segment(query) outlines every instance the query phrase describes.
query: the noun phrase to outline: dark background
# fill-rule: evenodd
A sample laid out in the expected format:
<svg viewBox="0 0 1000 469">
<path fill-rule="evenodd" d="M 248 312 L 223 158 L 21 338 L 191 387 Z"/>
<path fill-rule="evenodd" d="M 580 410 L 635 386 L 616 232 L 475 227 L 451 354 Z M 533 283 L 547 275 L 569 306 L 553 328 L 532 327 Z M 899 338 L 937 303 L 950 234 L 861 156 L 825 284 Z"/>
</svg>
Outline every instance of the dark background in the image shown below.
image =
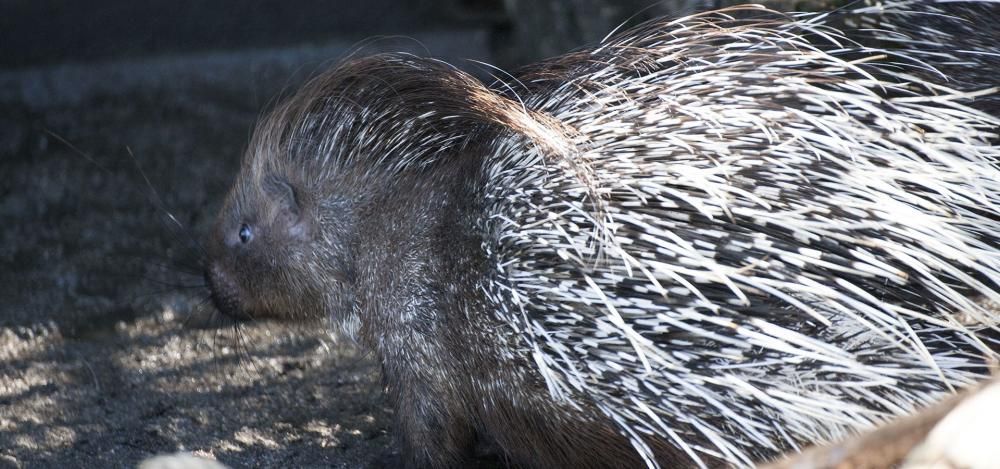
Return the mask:
<svg viewBox="0 0 1000 469">
<path fill-rule="evenodd" d="M 234 175 L 254 122 L 264 109 L 309 76 L 349 54 L 401 50 L 440 57 L 483 77 L 490 71 L 469 58 L 508 69 L 596 41 L 620 23 L 691 11 L 698 2 L 578 0 L 567 1 L 465 0 L 364 1 L 278 0 L 102 0 L 92 1 L 0 0 L 0 467 L 132 467 L 153 454 L 191 451 L 234 467 L 385 467 L 398 460 L 390 433 L 391 414 L 380 397 L 377 368 L 349 343 L 319 331 L 256 323 L 236 330 L 219 322 L 205 305 L 206 293 L 199 273 L 197 240 L 205 233 Z"/>
<path fill-rule="evenodd" d="M 52 0 L 3 0 L 0 9 L 0 68 L 9 69 L 69 62 L 76 63 L 202 51 L 272 48 L 337 41 L 354 41 L 380 35 L 420 35 L 442 31 L 467 30 L 487 31 L 492 37 L 491 51 L 509 54 L 507 41 L 529 38 L 518 47 L 524 60 L 537 60 L 539 51 L 552 55 L 566 50 L 546 51 L 553 46 L 544 42 L 557 42 L 569 49 L 598 39 L 620 23 L 691 10 L 711 3 L 692 0 L 661 2 L 653 0 L 539 0 L 367 0 L 360 2 L 337 0 L 151 0 L 145 1 L 111 0 L 76 2 Z"/>
</svg>

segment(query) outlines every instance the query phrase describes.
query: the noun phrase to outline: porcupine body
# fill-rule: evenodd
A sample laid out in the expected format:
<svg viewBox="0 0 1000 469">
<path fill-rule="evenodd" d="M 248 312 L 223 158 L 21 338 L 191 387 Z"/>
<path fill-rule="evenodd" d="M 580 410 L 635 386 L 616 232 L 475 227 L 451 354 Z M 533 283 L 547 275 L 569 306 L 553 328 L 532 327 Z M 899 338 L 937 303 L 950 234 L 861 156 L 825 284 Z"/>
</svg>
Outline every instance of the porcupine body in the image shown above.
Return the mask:
<svg viewBox="0 0 1000 469">
<path fill-rule="evenodd" d="M 899 52 L 863 49 L 825 25 L 826 16 L 785 17 L 754 7 L 742 7 L 640 26 L 586 49 L 529 68 L 515 81 L 490 87 L 443 63 L 396 53 L 352 60 L 318 77 L 261 123 L 214 231 L 206 274 L 218 309 L 236 317 L 333 320 L 375 353 L 382 367 L 405 458 L 413 467 L 462 465 L 477 440 L 487 441 L 514 465 L 548 467 L 746 465 L 810 443 L 834 439 L 917 408 L 982 377 L 997 354 L 997 313 L 982 305 L 1000 300 L 998 118 L 973 107 L 994 85 L 930 80 L 921 61 L 908 62 L 905 47 Z"/>
</svg>

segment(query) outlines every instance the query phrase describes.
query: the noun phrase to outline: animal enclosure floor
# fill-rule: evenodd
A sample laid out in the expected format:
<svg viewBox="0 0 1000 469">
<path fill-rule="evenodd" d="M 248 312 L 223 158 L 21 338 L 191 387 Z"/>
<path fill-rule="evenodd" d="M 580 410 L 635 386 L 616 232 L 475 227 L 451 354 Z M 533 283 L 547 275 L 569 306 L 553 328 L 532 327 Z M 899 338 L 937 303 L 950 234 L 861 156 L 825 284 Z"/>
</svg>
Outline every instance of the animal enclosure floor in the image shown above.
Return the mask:
<svg viewBox="0 0 1000 469">
<path fill-rule="evenodd" d="M 0 337 L 0 435 L 0 467 L 134 467 L 148 456 L 182 450 L 218 460 L 232 467 L 379 467 L 381 459 L 391 456 L 392 442 L 374 368 L 348 346 L 332 344 L 328 339 L 264 324 L 242 328 L 238 345 L 231 330 L 187 328 L 175 313 L 168 311 L 129 321 L 122 321 L 78 337 L 65 337 L 57 331 L 38 329 L 32 334 L 5 329 Z"/>
</svg>

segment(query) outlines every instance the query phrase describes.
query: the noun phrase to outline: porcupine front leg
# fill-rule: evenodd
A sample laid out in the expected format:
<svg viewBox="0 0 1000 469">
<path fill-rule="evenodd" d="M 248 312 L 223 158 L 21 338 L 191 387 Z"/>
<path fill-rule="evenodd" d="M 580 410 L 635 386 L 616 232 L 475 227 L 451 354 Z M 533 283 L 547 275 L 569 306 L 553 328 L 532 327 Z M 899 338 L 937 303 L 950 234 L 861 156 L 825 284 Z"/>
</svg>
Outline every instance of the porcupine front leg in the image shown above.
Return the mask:
<svg viewBox="0 0 1000 469">
<path fill-rule="evenodd" d="M 405 468 L 437 468 L 462 467 L 474 457 L 475 432 L 468 415 L 459 398 L 447 384 L 447 373 L 426 355 L 412 350 L 407 351 L 400 347 L 392 353 L 397 356 L 383 361 L 383 373 L 387 394 L 395 410 L 396 432 Z"/>
</svg>

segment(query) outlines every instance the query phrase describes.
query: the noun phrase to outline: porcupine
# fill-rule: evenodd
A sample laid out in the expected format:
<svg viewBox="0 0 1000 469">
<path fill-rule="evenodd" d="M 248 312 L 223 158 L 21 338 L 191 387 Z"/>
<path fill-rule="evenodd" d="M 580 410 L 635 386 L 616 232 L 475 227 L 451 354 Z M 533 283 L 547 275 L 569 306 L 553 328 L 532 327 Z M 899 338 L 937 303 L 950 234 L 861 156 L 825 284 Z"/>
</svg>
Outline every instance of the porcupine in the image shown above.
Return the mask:
<svg viewBox="0 0 1000 469">
<path fill-rule="evenodd" d="M 443 62 L 397 53 L 348 60 L 311 81 L 259 124 L 209 240 L 206 276 L 217 309 L 234 318 L 331 322 L 372 352 L 379 362 L 405 460 L 411 466 L 454 467 L 466 461 L 477 441 L 490 443 L 511 464 L 534 467 L 743 466 L 810 443 L 831 440 L 912 410 L 983 376 L 997 353 L 997 314 L 982 305 L 1000 300 L 998 118 L 971 106 L 994 91 L 990 85 L 953 87 L 901 51 L 865 49 L 829 27 L 827 15 L 787 16 L 749 5 L 641 25 L 588 48 L 530 67 L 515 79 L 489 86 Z"/>
</svg>

